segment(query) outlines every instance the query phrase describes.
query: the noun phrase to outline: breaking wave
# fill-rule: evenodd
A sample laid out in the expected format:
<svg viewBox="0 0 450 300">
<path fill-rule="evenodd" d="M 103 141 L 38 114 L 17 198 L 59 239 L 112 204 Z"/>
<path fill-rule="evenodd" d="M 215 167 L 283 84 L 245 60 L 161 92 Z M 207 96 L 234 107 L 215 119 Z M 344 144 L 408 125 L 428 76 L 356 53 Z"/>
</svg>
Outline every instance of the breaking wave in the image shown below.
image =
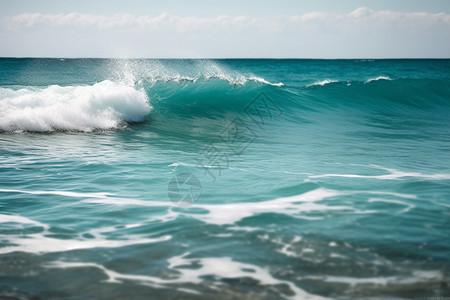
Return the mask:
<svg viewBox="0 0 450 300">
<path fill-rule="evenodd" d="M 0 131 L 19 131 L 44 132 L 62 130 L 89 132 L 97 129 L 104 130 L 118 128 L 126 122 L 135 122 L 142 121 L 152 108 L 148 101 L 148 98 L 144 90 L 106 80 L 91 86 L 59 86 L 55 85 L 44 88 L 23 88 L 16 90 L 9 88 L 0 88 Z"/>
</svg>

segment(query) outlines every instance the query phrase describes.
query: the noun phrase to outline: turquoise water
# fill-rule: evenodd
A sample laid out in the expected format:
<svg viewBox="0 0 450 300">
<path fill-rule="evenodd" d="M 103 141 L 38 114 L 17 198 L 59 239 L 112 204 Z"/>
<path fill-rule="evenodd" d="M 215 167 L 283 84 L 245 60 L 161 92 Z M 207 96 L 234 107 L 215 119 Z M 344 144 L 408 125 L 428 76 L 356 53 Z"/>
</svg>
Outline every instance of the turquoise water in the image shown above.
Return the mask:
<svg viewBox="0 0 450 300">
<path fill-rule="evenodd" d="M 117 60 L 95 59 L 0 59 L 0 297 L 43 299 L 305 299 L 358 299 L 379 298 L 411 299 L 415 297 L 448 296 L 450 269 L 450 60 Z"/>
</svg>

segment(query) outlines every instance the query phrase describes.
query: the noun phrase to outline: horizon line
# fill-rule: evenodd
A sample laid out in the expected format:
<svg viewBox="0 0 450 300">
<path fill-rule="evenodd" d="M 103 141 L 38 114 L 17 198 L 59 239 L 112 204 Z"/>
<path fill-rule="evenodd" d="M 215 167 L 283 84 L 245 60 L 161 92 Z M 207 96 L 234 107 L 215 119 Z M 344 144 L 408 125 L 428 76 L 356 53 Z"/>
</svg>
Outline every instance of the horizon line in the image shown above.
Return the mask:
<svg viewBox="0 0 450 300">
<path fill-rule="evenodd" d="M 115 59 L 119 60 L 121 59 L 125 60 L 140 59 L 150 59 L 173 60 L 179 59 L 180 60 L 229 60 L 235 59 L 236 60 L 304 60 L 421 60 L 429 60 L 434 59 L 439 60 L 446 59 L 450 59 L 450 57 L 384 57 L 378 58 L 364 57 L 344 58 L 340 57 L 332 58 L 308 57 L 101 57 L 89 56 L 81 57 L 37 56 L 0 56 L 0 59 L 68 59 Z"/>
</svg>

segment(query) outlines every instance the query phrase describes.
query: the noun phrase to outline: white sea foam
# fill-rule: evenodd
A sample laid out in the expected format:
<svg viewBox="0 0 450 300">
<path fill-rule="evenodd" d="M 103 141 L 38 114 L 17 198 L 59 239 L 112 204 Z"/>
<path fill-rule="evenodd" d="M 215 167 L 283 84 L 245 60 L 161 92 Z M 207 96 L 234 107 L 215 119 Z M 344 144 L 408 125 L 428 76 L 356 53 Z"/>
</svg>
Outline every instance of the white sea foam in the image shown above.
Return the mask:
<svg viewBox="0 0 450 300">
<path fill-rule="evenodd" d="M 413 271 L 410 277 L 391 276 L 381 277 L 359 278 L 350 277 L 330 276 L 306 276 L 301 278 L 306 279 L 310 279 L 323 281 L 327 282 L 342 283 L 347 284 L 353 286 L 364 284 L 382 285 L 393 284 L 413 284 L 427 282 L 435 280 L 442 280 L 443 274 L 439 271 L 427 271 L 417 270 Z"/>
<path fill-rule="evenodd" d="M 106 236 L 99 238 L 92 239 L 86 238 L 79 238 L 66 240 L 47 236 L 42 233 L 36 234 L 29 234 L 25 236 L 21 235 L 0 235 L 3 241 L 7 241 L 9 245 L 0 248 L 0 254 L 10 253 L 17 251 L 39 254 L 61 252 L 75 250 L 97 248 L 114 248 L 132 245 L 152 243 L 166 241 L 172 238 L 169 236 L 164 236 L 156 238 L 147 238 L 140 236 L 127 235 L 127 239 L 115 240 L 108 239 Z"/>
<path fill-rule="evenodd" d="M 159 220 L 169 221 L 174 219 L 181 215 L 192 217 L 206 223 L 218 225 L 233 225 L 245 218 L 264 213 L 276 213 L 289 215 L 293 217 L 300 218 L 318 220 L 324 218 L 320 216 L 310 217 L 306 214 L 313 212 L 340 211 L 350 212 L 357 214 L 366 214 L 377 213 L 377 210 L 360 210 L 352 206 L 332 205 L 322 204 L 317 202 L 333 197 L 338 196 L 356 194 L 369 194 L 393 196 L 408 199 L 417 199 L 415 195 L 388 192 L 368 191 L 339 191 L 322 188 L 318 189 L 298 195 L 257 202 L 226 203 L 222 204 L 202 204 L 198 203 L 194 206 L 209 212 L 206 214 L 192 214 L 188 211 L 176 211 L 170 210 Z M 171 206 L 173 203 L 158 201 L 147 201 L 136 199 L 104 196 L 106 197 L 92 197 L 81 201 L 85 203 L 95 203 L 111 205 L 121 205 L 125 206 L 129 205 L 153 207 L 160 206 Z M 241 227 L 230 227 L 230 230 L 236 230 Z"/>
<path fill-rule="evenodd" d="M 268 81 L 263 78 L 252 76 L 247 79 L 250 81 L 252 81 L 257 82 L 274 86 L 280 86 L 278 87 L 284 86 L 284 84 L 280 82 L 281 83 L 272 83 Z"/>
<path fill-rule="evenodd" d="M 196 204 L 195 207 L 207 210 L 209 214 L 190 214 L 189 211 L 181 212 L 169 212 L 168 220 L 175 218 L 180 214 L 190 216 L 206 223 L 221 225 L 229 225 L 234 224 L 243 219 L 255 215 L 265 213 L 275 213 L 286 214 L 295 217 L 302 218 L 303 213 L 315 211 L 342 210 L 353 210 L 353 208 L 346 206 L 331 206 L 323 204 L 314 203 L 324 199 L 343 194 L 340 192 L 323 188 L 320 188 L 315 190 L 299 195 L 258 202 L 224 203 L 226 204 Z M 169 202 L 146 201 L 135 199 L 106 197 L 104 198 L 94 198 L 82 200 L 86 203 L 100 203 L 114 205 L 162 206 L 169 206 L 173 204 Z"/>
<path fill-rule="evenodd" d="M 29 190 L 7 189 L 0 189 L 0 192 L 11 193 L 21 193 L 25 194 L 44 195 L 57 195 L 69 197 L 82 198 L 104 198 L 108 196 L 109 195 L 113 195 L 115 194 L 101 193 L 83 193 L 64 191 L 47 191 L 35 190 L 27 191 Z"/>
<path fill-rule="evenodd" d="M 281 83 L 272 83 L 268 81 L 263 78 L 255 76 L 248 76 L 248 77 L 241 75 L 236 76 L 232 76 L 224 74 L 216 74 L 212 75 L 207 75 L 200 77 L 206 79 L 204 80 L 216 79 L 223 80 L 234 86 L 243 86 L 247 84 L 248 82 L 252 82 L 264 84 L 273 86 L 277 86 L 279 87 L 284 86 L 284 84 L 280 82 Z"/>
<path fill-rule="evenodd" d="M 381 202 L 397 204 L 401 205 L 406 206 L 403 210 L 399 211 L 399 213 L 405 213 L 416 207 L 415 205 L 410 204 L 403 201 L 389 199 L 377 198 L 371 198 L 367 201 L 370 203 L 377 202 Z"/>
<path fill-rule="evenodd" d="M 450 180 L 450 174 L 425 174 L 417 172 L 405 172 L 394 169 L 377 167 L 377 168 L 386 170 L 390 174 L 378 175 L 369 175 L 347 174 L 337 174 L 329 173 L 331 174 L 312 175 L 307 178 L 320 178 L 333 177 L 354 178 L 377 179 L 384 180 L 398 180 L 409 177 L 421 179 L 432 180 Z"/>
<path fill-rule="evenodd" d="M 339 81 L 337 80 L 325 79 L 327 80 L 318 81 L 312 84 L 308 85 L 307 86 L 307 87 L 318 86 L 324 86 L 331 83 L 335 83 Z"/>
<path fill-rule="evenodd" d="M 203 284 L 205 276 L 212 275 L 219 278 L 251 278 L 263 285 L 269 285 L 274 286 L 282 284 L 288 285 L 291 290 L 295 293 L 296 296 L 280 295 L 287 299 L 325 299 L 322 297 L 310 294 L 299 288 L 290 281 L 275 279 L 267 269 L 254 265 L 235 261 L 228 257 L 189 258 L 186 257 L 190 254 L 185 252 L 185 254 L 168 259 L 169 264 L 168 268 L 177 272 L 178 274 L 175 278 L 169 279 L 165 279 L 147 275 L 138 275 L 118 273 L 99 264 L 93 263 L 67 262 L 59 261 L 51 263 L 46 267 L 55 268 L 76 268 L 85 267 L 83 268 L 93 267 L 103 271 L 108 278 L 106 282 L 119 283 L 125 280 L 129 280 L 148 285 L 159 287 L 164 287 L 173 284 L 185 283 L 194 284 Z M 210 288 L 215 289 L 214 284 L 208 283 Z M 188 292 L 196 292 L 191 286 Z"/>
<path fill-rule="evenodd" d="M 166 83 L 171 82 L 181 83 L 186 82 L 195 83 L 202 80 L 205 81 L 213 80 L 215 79 L 224 81 L 233 86 L 243 86 L 250 82 L 251 82 L 280 87 L 285 85 L 281 82 L 277 83 L 273 83 L 261 77 L 255 76 L 233 75 L 218 73 L 214 74 L 201 74 L 194 76 L 183 76 L 179 74 L 171 75 L 160 75 L 143 77 L 139 79 L 134 79 L 135 83 L 141 84 L 145 82 L 149 82 L 153 84 L 156 84 L 160 82 Z"/>
<path fill-rule="evenodd" d="M 172 238 L 170 235 L 152 238 L 144 235 L 133 234 L 129 234 L 119 239 L 111 239 L 104 233 L 112 232 L 118 229 L 114 227 L 109 227 L 93 229 L 79 234 L 70 239 L 61 239 L 51 236 L 54 234 L 49 231 L 50 226 L 34 220 L 18 215 L 0 215 L 0 223 L 14 223 L 19 225 L 26 224 L 33 225 L 45 229 L 41 232 L 28 234 L 0 234 L 0 239 L 4 244 L 0 249 L 0 254 L 10 253 L 17 251 L 39 254 L 61 252 L 75 250 L 97 248 L 114 248 L 132 245 L 153 243 L 166 241 Z M 123 228 L 130 228 L 142 226 L 142 224 L 127 224 Z M 86 237 L 87 233 L 90 237 Z"/>
<path fill-rule="evenodd" d="M 0 223 L 11 223 L 24 224 L 28 224 L 40 227 L 44 227 L 42 228 L 47 229 L 50 227 L 47 225 L 39 222 L 22 216 L 16 215 L 8 215 L 0 214 Z"/>
<path fill-rule="evenodd" d="M 298 257 L 302 256 L 300 255 L 295 251 L 291 250 L 294 244 L 295 244 L 301 241 L 303 237 L 299 236 L 294 236 L 294 238 L 289 242 L 291 243 L 286 243 L 280 238 L 278 238 L 271 241 L 275 243 L 275 244 L 282 245 L 282 247 L 281 249 L 277 249 L 276 251 L 289 257 Z M 306 249 L 302 249 L 303 252 L 304 251 Z"/>
<path fill-rule="evenodd" d="M 330 253 L 330 258 L 337 258 L 344 259 L 348 259 L 348 257 L 337 253 L 332 253 L 334 252 Z"/>
<path fill-rule="evenodd" d="M 262 230 L 262 229 L 257 227 L 243 226 L 229 226 L 231 227 L 227 227 L 227 230 L 239 231 L 252 232 Z M 263 230 L 266 231 L 271 231 L 269 230 Z"/>
<path fill-rule="evenodd" d="M 388 80 L 388 81 L 392 80 L 392 79 L 386 76 L 379 76 L 375 78 L 368 79 L 365 83 L 369 83 L 373 81 L 384 80 Z"/>
<path fill-rule="evenodd" d="M 246 218 L 265 213 L 276 213 L 283 214 L 298 218 L 318 220 L 324 218 L 324 216 L 308 216 L 308 213 L 313 212 L 342 211 L 351 212 L 357 214 L 367 214 L 380 212 L 376 210 L 361 210 L 353 206 L 331 205 L 319 203 L 318 202 L 337 196 L 358 194 L 381 195 L 407 199 L 417 199 L 417 195 L 375 191 L 340 191 L 323 188 L 320 188 L 298 195 L 257 202 L 224 203 L 222 204 L 203 204 L 199 203 L 195 204 L 196 208 L 203 209 L 209 213 L 201 214 L 192 213 L 188 210 L 173 210 L 173 203 L 169 201 L 156 201 L 119 197 L 113 194 L 103 193 L 84 193 L 57 191 L 30 191 L 7 189 L 0 189 L 0 192 L 12 192 L 43 195 L 57 195 L 69 197 L 82 198 L 81 203 L 94 203 L 107 205 L 124 206 L 167 207 L 166 213 L 156 218 L 164 223 L 175 219 L 181 215 L 191 217 L 206 223 L 218 225 L 233 225 Z M 403 202 L 381 198 L 371 198 L 370 202 L 375 202 L 379 201 L 390 202 L 407 206 L 401 213 L 405 212 L 414 207 L 413 205 Z M 234 226 L 235 227 L 228 227 L 229 230 L 241 230 L 254 231 L 259 229 L 254 228 Z"/>
<path fill-rule="evenodd" d="M 429 201 L 437 205 L 445 207 L 449 207 L 450 209 L 450 204 L 448 204 L 436 201 L 431 200 Z"/>
<path fill-rule="evenodd" d="M 313 83 L 306 86 L 307 87 L 320 86 L 324 86 L 332 83 L 336 83 L 340 81 L 332 79 L 331 79 L 324 79 L 326 80 L 317 81 Z M 368 80 L 363 83 L 369 83 L 375 81 L 384 80 L 388 81 L 392 80 L 392 79 L 386 76 L 379 76 L 377 77 L 368 79 Z M 347 82 L 347 86 L 349 86 L 352 84 L 349 82 Z"/>
<path fill-rule="evenodd" d="M 141 121 L 152 109 L 144 89 L 137 89 L 132 86 L 107 80 L 88 86 L 59 86 L 55 85 L 45 88 L 25 88 L 17 90 L 9 88 L 0 88 L 0 131 L 26 131 L 45 132 L 59 130 L 65 130 L 89 132 L 98 129 L 104 130 L 118 128 L 126 122 L 132 122 Z"/>
</svg>

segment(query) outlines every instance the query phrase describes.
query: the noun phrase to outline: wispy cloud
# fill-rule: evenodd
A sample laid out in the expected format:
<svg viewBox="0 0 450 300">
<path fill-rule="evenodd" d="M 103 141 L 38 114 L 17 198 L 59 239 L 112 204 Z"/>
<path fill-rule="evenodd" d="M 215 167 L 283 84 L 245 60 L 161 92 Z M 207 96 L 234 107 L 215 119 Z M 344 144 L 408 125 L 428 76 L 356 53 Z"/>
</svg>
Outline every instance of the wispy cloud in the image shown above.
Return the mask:
<svg viewBox="0 0 450 300">
<path fill-rule="evenodd" d="M 118 14 L 111 16 L 84 14 L 75 12 L 67 14 L 42 14 L 38 13 L 28 14 L 22 14 L 5 18 L 4 23 L 8 29 L 15 29 L 46 26 L 47 27 L 71 27 L 104 29 L 125 28 L 143 29 L 152 31 L 166 29 L 174 29 L 180 31 L 215 29 L 226 30 L 244 28 L 260 28 L 265 30 L 269 27 L 276 27 L 277 31 L 292 27 L 300 29 L 305 28 L 311 29 L 312 25 L 340 27 L 368 25 L 378 25 L 378 27 L 392 28 L 392 26 L 398 27 L 415 25 L 414 27 L 438 24 L 449 26 L 450 22 L 450 15 L 443 13 L 434 14 L 421 12 L 411 13 L 384 11 L 375 11 L 362 7 L 347 14 L 337 14 L 322 12 L 313 12 L 302 15 L 286 16 L 272 16 L 260 18 L 241 16 L 234 17 L 228 16 L 220 16 L 212 18 L 190 17 L 183 17 L 165 14 L 154 17 L 146 15 L 138 16 L 127 14 Z"/>
<path fill-rule="evenodd" d="M 259 56 L 277 56 L 275 52 L 283 56 L 324 56 L 347 56 L 338 54 L 345 52 L 351 56 L 376 56 L 374 51 L 379 51 L 379 56 L 387 56 L 382 47 L 390 47 L 399 53 L 406 49 L 405 56 L 438 56 L 449 52 L 450 48 L 450 15 L 443 13 L 426 13 L 422 12 L 412 13 L 385 11 L 375 11 L 363 7 L 346 14 L 339 14 L 323 12 L 313 12 L 301 15 L 279 15 L 263 17 L 236 16 L 198 17 L 194 16 L 186 17 L 164 14 L 158 16 L 121 14 L 110 16 L 78 13 L 60 14 L 22 14 L 2 19 L 0 31 L 5 35 L 9 32 L 9 36 L 16 34 L 51 32 L 64 38 L 65 31 L 84 33 L 91 38 L 95 35 L 102 40 L 108 39 L 104 35 L 114 36 L 117 40 L 126 39 L 131 48 L 138 49 L 144 47 L 143 38 L 132 40 L 130 36 L 148 33 L 145 37 L 152 39 L 153 45 L 158 42 L 168 44 L 168 39 L 176 40 L 179 45 L 183 45 L 188 52 L 204 55 L 221 56 L 230 54 L 210 54 L 208 49 L 220 49 L 227 53 L 227 47 L 241 47 L 242 56 Z M 434 52 L 428 55 L 423 51 L 431 48 Z M 109 46 L 113 45 L 115 41 L 109 40 Z M 212 47 L 210 43 L 216 43 L 218 47 Z M 196 44 L 190 42 L 195 38 Z"/>
</svg>

